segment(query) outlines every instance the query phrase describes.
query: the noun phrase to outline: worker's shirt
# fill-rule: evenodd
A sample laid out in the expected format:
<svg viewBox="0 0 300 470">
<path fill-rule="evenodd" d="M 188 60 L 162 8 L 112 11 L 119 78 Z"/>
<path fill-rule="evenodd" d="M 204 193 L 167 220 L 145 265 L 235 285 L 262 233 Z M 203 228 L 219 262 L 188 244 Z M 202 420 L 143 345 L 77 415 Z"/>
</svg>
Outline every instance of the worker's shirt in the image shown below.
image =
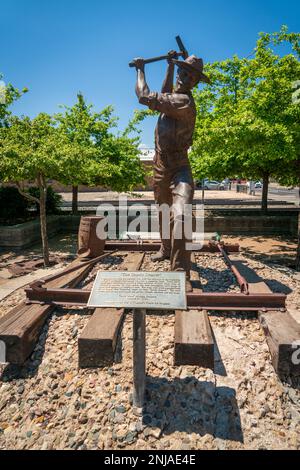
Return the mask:
<svg viewBox="0 0 300 470">
<path fill-rule="evenodd" d="M 170 158 L 171 154 L 182 155 L 182 159 L 187 161 L 187 151 L 191 145 L 195 125 L 196 111 L 194 100 L 191 94 L 169 93 L 155 93 L 150 93 L 148 97 L 143 99 L 143 104 L 145 104 L 152 110 L 158 110 L 160 114 L 155 132 L 155 144 L 156 150 L 162 157 L 166 154 Z"/>
</svg>

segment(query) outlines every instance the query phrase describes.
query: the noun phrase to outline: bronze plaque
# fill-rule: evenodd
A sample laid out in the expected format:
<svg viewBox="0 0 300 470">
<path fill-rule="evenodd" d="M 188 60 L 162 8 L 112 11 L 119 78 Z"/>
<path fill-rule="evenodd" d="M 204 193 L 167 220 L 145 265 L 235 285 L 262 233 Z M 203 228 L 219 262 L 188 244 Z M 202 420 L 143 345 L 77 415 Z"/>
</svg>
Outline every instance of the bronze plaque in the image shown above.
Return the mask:
<svg viewBox="0 0 300 470">
<path fill-rule="evenodd" d="M 186 309 L 185 272 L 138 272 L 116 271 L 112 272 L 106 271 L 99 271 L 96 276 L 88 303 L 88 307 L 94 308 L 99 307 L 138 308 L 159 310 L 164 309 L 169 310 Z"/>
</svg>

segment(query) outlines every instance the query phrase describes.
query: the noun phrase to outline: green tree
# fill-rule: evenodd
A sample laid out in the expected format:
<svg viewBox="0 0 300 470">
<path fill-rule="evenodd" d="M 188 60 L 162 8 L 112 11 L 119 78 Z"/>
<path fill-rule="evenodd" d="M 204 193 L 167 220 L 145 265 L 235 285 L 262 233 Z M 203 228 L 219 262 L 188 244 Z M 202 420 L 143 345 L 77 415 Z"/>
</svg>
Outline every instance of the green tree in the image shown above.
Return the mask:
<svg viewBox="0 0 300 470">
<path fill-rule="evenodd" d="M 278 180 L 300 153 L 299 140 L 299 107 L 294 106 L 292 97 L 294 81 L 300 77 L 299 48 L 300 34 L 286 32 L 287 28 L 283 27 L 280 32 L 271 34 L 262 33 L 257 41 L 254 58 L 250 62 L 245 74 L 248 79 L 251 92 L 249 99 L 244 103 L 243 116 L 243 129 L 247 128 L 249 134 L 244 144 L 250 146 L 249 160 L 245 162 L 247 166 L 261 167 L 264 180 L 263 197 L 263 209 L 267 211 L 267 192 L 269 175 Z M 275 51 L 278 45 L 291 45 L 291 53 L 280 56 Z"/>
<path fill-rule="evenodd" d="M 247 62 L 235 56 L 233 58 L 211 64 L 206 64 L 206 71 L 211 79 L 211 86 L 194 90 L 194 96 L 197 109 L 197 116 L 194 137 L 194 141 L 191 154 L 191 160 L 194 173 L 197 178 L 202 179 L 205 177 L 217 178 L 221 178 L 229 176 L 233 177 L 240 174 L 242 170 L 241 162 L 238 158 L 239 152 L 235 144 L 235 134 L 237 130 L 237 120 L 236 118 L 240 101 L 247 96 L 247 82 L 241 79 L 241 70 Z"/>
<path fill-rule="evenodd" d="M 299 59 L 299 34 L 291 33 L 284 27 L 280 32 L 271 34 L 261 33 L 256 45 L 253 58 L 241 59 L 237 57 L 212 64 L 209 68 L 212 81 L 212 89 L 196 90 L 195 97 L 198 109 L 198 118 L 192 155 L 192 159 L 195 172 L 198 177 L 204 173 L 218 177 L 241 175 L 251 179 L 262 178 L 264 182 L 262 200 L 262 210 L 267 211 L 267 198 L 269 176 L 279 178 L 281 170 L 294 161 L 299 152 L 298 145 L 297 123 L 298 116 L 292 101 L 292 83 L 300 76 Z M 275 46 L 287 42 L 292 46 L 292 52 L 282 57 L 274 52 Z"/>
<path fill-rule="evenodd" d="M 46 209 L 47 183 L 48 179 L 55 179 L 65 184 L 74 184 L 99 185 L 119 191 L 128 191 L 133 189 L 136 185 L 144 182 L 144 172 L 138 156 L 138 138 L 130 138 L 126 135 L 115 135 L 110 131 L 116 120 L 112 115 L 112 107 L 107 107 L 100 113 L 94 113 L 91 106 L 86 106 L 80 94 L 74 109 L 68 109 L 65 115 L 58 115 L 55 119 L 44 113 L 40 113 L 35 119 L 10 117 L 9 125 L 0 129 L 0 176 L 5 182 L 14 182 L 23 196 L 39 205 L 42 245 L 45 266 L 49 265 L 49 253 L 47 232 Z M 39 198 L 34 196 L 25 190 L 25 184 L 29 181 L 34 181 L 39 189 Z"/>
<path fill-rule="evenodd" d="M 117 127 L 117 118 L 113 116 L 113 109 L 110 105 L 99 112 L 95 112 L 92 105 L 87 104 L 82 94 L 80 92 L 77 96 L 77 101 L 72 107 L 64 106 L 64 112 L 56 115 L 59 128 L 69 142 L 69 151 L 65 156 L 69 163 L 64 165 L 65 171 L 60 180 L 66 184 L 71 184 L 73 189 L 72 206 L 73 214 L 78 211 L 78 184 L 93 185 L 101 185 L 117 191 L 129 191 L 135 186 L 144 182 L 144 173 L 138 157 L 138 138 L 129 138 L 129 132 L 136 131 L 135 120 L 129 123 L 124 133 L 116 136 L 112 131 Z M 78 149 L 82 149 L 82 153 L 75 157 Z"/>
<path fill-rule="evenodd" d="M 277 154 L 277 158 L 270 162 L 269 170 L 279 183 L 287 185 L 300 187 L 300 102 L 299 98 L 300 58 L 300 33 L 289 33 L 285 25 L 280 31 L 272 34 L 261 34 L 256 46 L 256 55 L 251 64 L 252 70 L 250 70 L 254 91 L 250 108 L 251 113 L 255 112 L 265 127 L 269 130 L 268 136 L 273 147 L 273 155 Z M 296 263 L 296 269 L 300 271 L 300 211 L 298 217 L 298 239 Z M 290 46 L 290 53 L 283 56 L 275 54 L 274 49 L 278 46 Z"/>
<path fill-rule="evenodd" d="M 0 127 L 7 127 L 9 123 L 9 118 L 11 114 L 9 108 L 12 103 L 16 100 L 20 98 L 24 93 L 28 92 L 28 88 L 24 88 L 21 92 L 10 83 L 6 85 L 3 80 L 3 76 L 0 72 Z"/>
<path fill-rule="evenodd" d="M 278 182 L 283 185 L 291 187 L 298 187 L 299 194 L 298 196 L 300 200 L 300 156 L 293 161 L 286 167 L 282 169 L 281 175 L 278 176 Z M 300 209 L 298 212 L 298 223 L 297 244 L 297 248 L 295 265 L 295 269 L 300 272 Z"/>
<path fill-rule="evenodd" d="M 55 128 L 53 120 L 49 115 L 42 113 L 32 120 L 28 117 L 20 118 L 14 117 L 10 119 L 10 123 L 8 127 L 1 130 L 0 149 L 0 175 L 3 181 L 15 183 L 22 195 L 32 201 L 38 203 L 40 210 L 40 218 L 41 234 L 44 262 L 45 266 L 49 266 L 49 252 L 47 232 L 46 209 L 47 179 L 54 178 L 62 172 L 60 161 L 61 149 L 65 144 L 61 138 L 57 129 Z M 34 181 L 39 189 L 39 197 L 34 197 L 25 190 L 25 182 Z"/>
</svg>

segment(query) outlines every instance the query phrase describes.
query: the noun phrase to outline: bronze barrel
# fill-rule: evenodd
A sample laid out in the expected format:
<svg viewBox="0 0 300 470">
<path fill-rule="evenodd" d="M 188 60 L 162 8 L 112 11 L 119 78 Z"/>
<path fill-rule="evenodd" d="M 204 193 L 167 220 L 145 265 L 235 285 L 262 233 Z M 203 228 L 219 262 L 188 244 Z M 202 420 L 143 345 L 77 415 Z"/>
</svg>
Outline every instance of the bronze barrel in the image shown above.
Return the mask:
<svg viewBox="0 0 300 470">
<path fill-rule="evenodd" d="M 97 234 L 97 229 L 98 223 L 104 218 L 101 216 L 83 216 L 81 218 L 78 236 L 78 256 L 92 258 L 99 256 L 103 253 L 105 244 L 105 239 L 99 238 Z"/>
</svg>

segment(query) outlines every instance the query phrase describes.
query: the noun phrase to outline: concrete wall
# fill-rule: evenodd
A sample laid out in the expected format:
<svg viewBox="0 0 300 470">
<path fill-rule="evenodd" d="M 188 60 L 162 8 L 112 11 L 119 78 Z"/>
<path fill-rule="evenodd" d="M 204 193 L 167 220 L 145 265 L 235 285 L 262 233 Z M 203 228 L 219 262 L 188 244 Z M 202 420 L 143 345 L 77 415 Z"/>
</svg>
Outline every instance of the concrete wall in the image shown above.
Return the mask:
<svg viewBox="0 0 300 470">
<path fill-rule="evenodd" d="M 223 235 L 229 234 L 238 235 L 280 235 L 297 236 L 297 212 L 283 213 L 265 216 L 261 215 L 242 215 L 242 210 L 238 214 L 235 212 L 231 214 L 227 211 L 226 215 L 215 215 L 211 209 L 205 219 L 205 232 L 218 232 Z M 0 247 L 15 248 L 20 249 L 31 245 L 40 241 L 40 225 L 38 220 L 12 226 L 0 226 Z M 64 215 L 48 216 L 48 233 L 49 237 L 53 236 L 60 232 L 67 233 L 77 233 L 80 221 L 80 216 Z M 148 217 L 149 224 L 147 231 L 150 231 L 150 217 Z M 128 224 L 133 218 L 127 217 Z"/>
<path fill-rule="evenodd" d="M 10 226 L 0 226 L 0 247 L 7 247 L 22 248 L 30 246 L 35 243 L 39 243 L 41 239 L 40 230 L 40 224 L 38 219 L 33 221 L 27 222 L 18 225 Z M 53 236 L 62 231 L 70 232 L 78 230 L 80 220 L 80 216 L 62 216 L 59 215 L 55 216 L 49 216 L 47 219 L 47 228 L 49 237 Z"/>
<path fill-rule="evenodd" d="M 225 216 L 209 217 L 205 218 L 205 232 L 211 232 L 215 231 L 225 235 L 226 234 L 243 235 L 241 234 L 254 235 L 284 235 L 297 236 L 297 224 L 294 217 L 290 215 L 284 216 L 252 216 L 248 215 L 242 216 Z"/>
</svg>

